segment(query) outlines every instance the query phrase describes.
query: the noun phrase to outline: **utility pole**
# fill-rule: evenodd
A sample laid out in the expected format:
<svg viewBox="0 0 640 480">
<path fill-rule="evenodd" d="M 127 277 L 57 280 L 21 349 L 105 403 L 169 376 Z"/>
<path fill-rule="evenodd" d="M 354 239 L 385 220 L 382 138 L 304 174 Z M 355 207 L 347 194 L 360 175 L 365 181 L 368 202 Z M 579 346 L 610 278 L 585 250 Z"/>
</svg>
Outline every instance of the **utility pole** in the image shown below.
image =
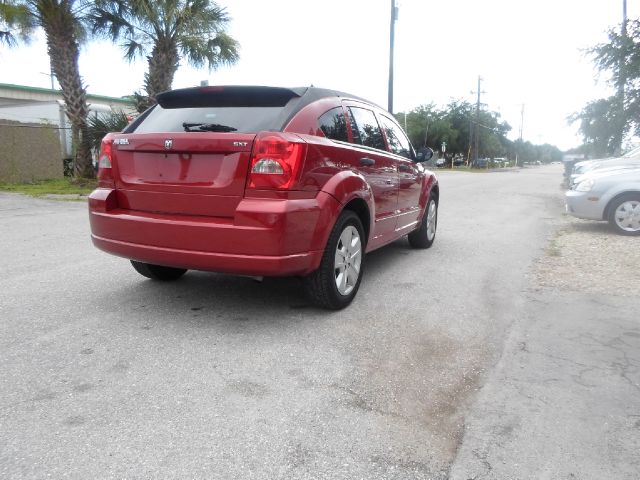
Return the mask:
<svg viewBox="0 0 640 480">
<path fill-rule="evenodd" d="M 395 26 L 395 22 L 397 18 L 397 8 L 395 2 L 395 0 L 391 0 L 390 27 L 390 43 L 389 66 L 388 93 L 388 111 L 393 114 L 393 91 L 394 69 L 394 48 Z"/>
<path fill-rule="evenodd" d="M 519 131 L 519 140 L 522 141 L 523 137 L 523 128 L 524 110 L 524 102 L 521 107 L 521 121 Z"/>
<path fill-rule="evenodd" d="M 623 48 L 621 55 L 619 67 L 620 71 L 618 90 L 620 122 L 619 143 L 617 146 L 617 154 L 620 155 L 622 150 L 623 132 L 625 123 L 624 119 L 625 105 L 624 107 L 625 97 L 626 69 L 627 41 L 627 0 L 623 0 L 623 19 L 621 29 Z"/>
<path fill-rule="evenodd" d="M 523 129 L 524 109 L 524 102 L 521 106 L 521 121 L 519 131 L 519 142 L 520 140 L 519 147 L 523 146 L 522 145 L 523 135 Z M 518 165 L 518 149 L 516 149 L 515 167 L 516 166 Z"/>
<path fill-rule="evenodd" d="M 472 148 L 473 137 L 474 127 L 473 129 L 474 124 L 473 120 L 470 116 L 469 123 L 469 137 L 468 146 L 469 144 L 467 155 L 466 165 L 469 166 Z"/>
<path fill-rule="evenodd" d="M 481 91 L 481 84 L 482 80 L 481 76 L 478 76 L 477 98 L 476 109 L 475 135 L 473 161 L 473 165 L 477 165 L 478 158 L 479 154 L 479 139 L 480 117 L 481 94 L 486 92 Z M 471 93 L 476 93 L 475 91 Z"/>
<path fill-rule="evenodd" d="M 427 117 L 426 124 L 425 139 L 424 143 L 424 147 L 427 147 L 428 136 L 429 124 L 429 120 Z"/>
<path fill-rule="evenodd" d="M 53 69 L 50 63 L 50 69 L 49 73 L 41 72 L 40 73 L 49 77 L 50 78 L 51 90 L 53 91 L 55 90 L 54 81 L 55 76 L 53 72 Z"/>
<path fill-rule="evenodd" d="M 618 67 L 619 69 L 618 90 L 617 94 L 619 107 L 619 129 L 615 155 L 620 155 L 622 151 L 623 132 L 625 123 L 624 119 L 625 107 L 624 105 L 625 99 L 626 67 L 625 67 L 627 51 L 627 0 L 623 0 L 623 19 L 621 28 L 622 44 L 622 51 Z"/>
</svg>

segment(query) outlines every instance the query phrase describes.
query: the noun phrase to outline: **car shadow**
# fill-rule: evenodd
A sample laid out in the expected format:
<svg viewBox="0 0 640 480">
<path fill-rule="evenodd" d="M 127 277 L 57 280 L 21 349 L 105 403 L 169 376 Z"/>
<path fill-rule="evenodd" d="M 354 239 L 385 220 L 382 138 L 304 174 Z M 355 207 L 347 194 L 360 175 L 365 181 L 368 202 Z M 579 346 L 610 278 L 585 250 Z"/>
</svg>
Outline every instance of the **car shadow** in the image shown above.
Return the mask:
<svg viewBox="0 0 640 480">
<path fill-rule="evenodd" d="M 357 307 L 358 297 L 347 310 L 333 311 L 318 308 L 310 302 L 305 293 L 302 279 L 297 277 L 266 277 L 259 281 L 253 278 L 192 270 L 176 281 L 162 282 L 144 278 L 131 269 L 125 270 L 117 277 L 121 280 L 115 288 L 101 293 L 95 298 L 97 307 L 105 308 L 104 314 L 117 314 L 131 312 L 132 319 L 141 313 L 144 318 L 182 318 L 186 320 L 208 318 L 209 323 L 214 321 L 249 323 L 288 321 L 299 322 L 304 317 L 314 321 L 344 315 L 351 309 L 367 309 L 364 305 Z M 366 255 L 366 268 L 360 292 L 370 283 L 375 285 L 381 276 L 387 275 L 390 265 L 412 252 L 405 238 Z"/>
<path fill-rule="evenodd" d="M 385 246 L 367 254 L 366 259 L 366 269 L 365 278 L 374 278 L 380 275 L 384 275 L 386 270 L 394 263 L 405 257 L 415 253 L 411 248 L 405 236 Z"/>
<path fill-rule="evenodd" d="M 617 233 L 607 222 L 603 222 L 585 221 L 577 220 L 571 222 L 569 228 L 570 231 L 590 233 L 601 235 L 605 235 L 612 234 L 616 235 Z"/>
</svg>

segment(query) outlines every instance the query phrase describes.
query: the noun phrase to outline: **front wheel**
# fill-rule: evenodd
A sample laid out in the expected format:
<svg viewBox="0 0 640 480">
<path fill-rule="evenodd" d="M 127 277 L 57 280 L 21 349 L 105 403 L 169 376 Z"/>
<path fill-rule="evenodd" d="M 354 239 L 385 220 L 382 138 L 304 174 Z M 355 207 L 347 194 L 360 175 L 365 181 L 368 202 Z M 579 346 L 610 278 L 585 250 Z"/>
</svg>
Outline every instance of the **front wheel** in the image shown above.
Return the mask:
<svg viewBox="0 0 640 480">
<path fill-rule="evenodd" d="M 614 200 L 609 209 L 609 216 L 608 221 L 618 233 L 625 235 L 640 235 L 640 194 L 633 193 L 624 195 Z"/>
<path fill-rule="evenodd" d="M 165 281 L 171 281 L 176 280 L 186 273 L 187 269 L 182 269 L 151 264 L 130 260 L 133 267 L 137 272 L 146 277 L 154 280 Z"/>
<path fill-rule="evenodd" d="M 336 310 L 341 309 L 349 305 L 357 293 L 362 277 L 365 244 L 364 229 L 358 216 L 352 211 L 344 210 L 338 218 L 330 235 L 319 267 L 315 272 L 304 278 L 304 283 L 307 294 L 314 304 L 324 308 Z"/>
<path fill-rule="evenodd" d="M 418 229 L 412 232 L 408 236 L 409 245 L 414 248 L 420 248 L 422 249 L 431 247 L 435 239 L 436 234 L 437 222 L 438 205 L 434 198 L 429 198 L 421 223 Z"/>
</svg>

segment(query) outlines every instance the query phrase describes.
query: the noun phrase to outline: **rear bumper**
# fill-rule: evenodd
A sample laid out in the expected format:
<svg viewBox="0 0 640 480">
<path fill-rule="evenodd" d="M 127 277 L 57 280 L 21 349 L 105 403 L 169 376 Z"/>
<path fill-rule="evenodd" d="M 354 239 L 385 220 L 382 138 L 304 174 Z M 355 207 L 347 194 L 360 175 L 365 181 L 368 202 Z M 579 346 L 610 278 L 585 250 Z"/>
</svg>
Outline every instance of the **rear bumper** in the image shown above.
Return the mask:
<svg viewBox="0 0 640 480">
<path fill-rule="evenodd" d="M 322 191 L 313 199 L 279 199 L 245 198 L 240 201 L 233 218 L 210 217 L 155 213 L 126 210 L 118 207 L 115 190 L 97 189 L 89 196 L 89 210 L 92 240 L 95 246 L 108 253 L 143 262 L 174 267 L 248 275 L 271 276 L 305 275 L 316 269 L 319 265 L 328 236 L 341 208 L 336 199 Z"/>
</svg>

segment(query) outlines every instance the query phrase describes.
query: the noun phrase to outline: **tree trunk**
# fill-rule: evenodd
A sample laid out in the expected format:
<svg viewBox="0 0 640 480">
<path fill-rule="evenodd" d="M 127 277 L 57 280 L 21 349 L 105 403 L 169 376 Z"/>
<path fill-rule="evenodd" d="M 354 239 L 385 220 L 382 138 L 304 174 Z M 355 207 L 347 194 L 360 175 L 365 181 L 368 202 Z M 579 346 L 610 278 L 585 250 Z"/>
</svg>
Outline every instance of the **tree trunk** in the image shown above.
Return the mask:
<svg viewBox="0 0 640 480">
<path fill-rule="evenodd" d="M 160 93 L 171 89 L 173 78 L 179 66 L 179 56 L 177 46 L 173 39 L 160 38 L 157 42 L 152 50 L 151 55 L 147 57 L 149 67 L 148 72 L 145 76 L 145 89 L 148 95 L 148 102 L 147 107 L 151 106 L 157 103 L 156 96 Z"/>
<path fill-rule="evenodd" d="M 75 33 L 76 29 L 75 21 L 70 11 L 65 11 L 63 6 L 59 10 L 43 18 L 43 26 L 47 39 L 48 53 L 50 57 L 53 71 L 61 87 L 62 95 L 66 105 L 66 111 L 71 124 L 74 141 L 74 169 L 77 176 L 84 178 L 94 178 L 95 174 L 92 164 L 92 154 L 89 139 L 87 133 L 87 124 L 88 108 L 86 100 L 86 91 L 82 84 L 78 66 L 79 46 Z"/>
</svg>

